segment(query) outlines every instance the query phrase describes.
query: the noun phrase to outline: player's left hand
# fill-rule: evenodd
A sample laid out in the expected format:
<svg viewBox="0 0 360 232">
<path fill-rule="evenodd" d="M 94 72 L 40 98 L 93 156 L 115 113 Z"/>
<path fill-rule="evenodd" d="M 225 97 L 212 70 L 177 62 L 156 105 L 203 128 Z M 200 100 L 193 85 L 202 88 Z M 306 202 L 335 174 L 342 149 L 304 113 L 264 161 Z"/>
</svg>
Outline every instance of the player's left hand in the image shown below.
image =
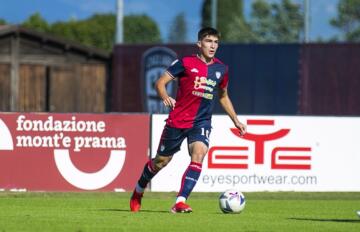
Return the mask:
<svg viewBox="0 0 360 232">
<path fill-rule="evenodd" d="M 240 122 L 235 122 L 235 127 L 239 130 L 240 136 L 244 136 L 245 135 L 247 130 L 246 125 Z"/>
</svg>

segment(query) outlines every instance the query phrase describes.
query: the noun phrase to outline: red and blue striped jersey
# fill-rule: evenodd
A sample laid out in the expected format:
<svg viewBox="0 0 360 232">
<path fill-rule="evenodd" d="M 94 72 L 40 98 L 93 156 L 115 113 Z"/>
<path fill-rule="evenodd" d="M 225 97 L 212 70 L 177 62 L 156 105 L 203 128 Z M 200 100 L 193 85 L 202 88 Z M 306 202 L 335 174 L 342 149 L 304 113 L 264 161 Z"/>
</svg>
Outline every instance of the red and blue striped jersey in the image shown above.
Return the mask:
<svg viewBox="0 0 360 232">
<path fill-rule="evenodd" d="M 196 54 L 191 56 L 187 56 L 173 62 L 173 63 L 166 71 L 173 77 L 178 79 L 178 87 L 175 107 L 169 114 L 169 116 L 166 122 L 168 126 L 178 128 L 186 128 L 207 126 L 211 125 L 211 118 L 214 105 L 214 101 L 218 93 L 218 88 L 226 88 L 228 83 L 228 67 L 215 57 L 212 64 L 207 64 L 200 59 Z"/>
</svg>

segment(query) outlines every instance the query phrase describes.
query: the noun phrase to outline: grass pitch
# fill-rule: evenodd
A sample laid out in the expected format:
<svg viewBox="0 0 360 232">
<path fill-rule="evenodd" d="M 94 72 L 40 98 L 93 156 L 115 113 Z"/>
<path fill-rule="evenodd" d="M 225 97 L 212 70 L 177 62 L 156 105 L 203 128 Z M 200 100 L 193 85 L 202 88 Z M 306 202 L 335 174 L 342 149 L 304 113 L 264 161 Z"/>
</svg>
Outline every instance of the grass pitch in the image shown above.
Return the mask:
<svg viewBox="0 0 360 232">
<path fill-rule="evenodd" d="M 15 231 L 62 231 L 66 232 L 111 231 L 202 231 L 210 232 L 215 231 L 247 231 L 251 232 L 260 231 L 347 231 L 360 231 L 360 219 L 356 214 L 356 210 L 360 210 L 360 193 L 290 193 L 286 192 L 274 193 L 245 193 L 246 201 L 245 210 L 240 214 L 223 214 L 218 207 L 218 193 L 193 193 L 188 201 L 195 212 L 188 214 L 171 214 L 169 211 L 174 202 L 176 193 L 145 193 L 142 210 L 138 213 L 131 213 L 128 208 L 130 193 L 17 193 L 1 192 L 0 197 L 0 232 Z"/>
</svg>

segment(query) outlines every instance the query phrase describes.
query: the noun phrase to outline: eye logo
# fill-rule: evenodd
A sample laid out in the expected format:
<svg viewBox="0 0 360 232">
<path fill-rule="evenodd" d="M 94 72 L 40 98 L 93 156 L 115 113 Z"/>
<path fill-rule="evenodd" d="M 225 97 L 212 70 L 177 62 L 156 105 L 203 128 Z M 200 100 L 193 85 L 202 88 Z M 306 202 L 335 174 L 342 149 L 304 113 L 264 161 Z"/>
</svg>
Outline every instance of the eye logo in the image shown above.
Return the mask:
<svg viewBox="0 0 360 232">
<path fill-rule="evenodd" d="M 284 146 L 279 144 L 271 150 L 271 169 L 311 170 L 311 147 L 305 146 Z M 249 146 L 214 146 L 209 149 L 208 158 L 208 168 L 248 169 L 249 167 L 248 163 L 249 157 Z M 246 140 L 254 142 L 255 153 L 254 156 L 254 165 L 264 165 L 265 148 L 265 144 L 270 141 L 275 141 L 279 143 L 277 140 L 286 136 L 290 133 L 291 129 L 283 128 L 274 132 L 266 134 L 255 134 L 248 131 L 244 136 L 240 136 L 237 128 L 230 128 L 231 132 L 236 136 L 243 140 Z M 251 120 L 247 120 L 247 125 L 258 126 L 274 126 L 274 120 Z M 236 155 L 229 155 L 234 154 Z"/>
</svg>

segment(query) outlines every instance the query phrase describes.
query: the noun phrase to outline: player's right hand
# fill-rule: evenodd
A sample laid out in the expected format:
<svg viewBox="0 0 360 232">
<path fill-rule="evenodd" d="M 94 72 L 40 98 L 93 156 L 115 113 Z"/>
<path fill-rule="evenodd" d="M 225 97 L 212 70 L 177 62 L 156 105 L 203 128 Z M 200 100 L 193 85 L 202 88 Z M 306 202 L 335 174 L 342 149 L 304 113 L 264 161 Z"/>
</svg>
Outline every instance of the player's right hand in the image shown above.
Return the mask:
<svg viewBox="0 0 360 232">
<path fill-rule="evenodd" d="M 164 99 L 163 102 L 164 105 L 171 108 L 172 109 L 174 109 L 175 108 L 176 100 L 171 97 L 168 97 Z"/>
</svg>

